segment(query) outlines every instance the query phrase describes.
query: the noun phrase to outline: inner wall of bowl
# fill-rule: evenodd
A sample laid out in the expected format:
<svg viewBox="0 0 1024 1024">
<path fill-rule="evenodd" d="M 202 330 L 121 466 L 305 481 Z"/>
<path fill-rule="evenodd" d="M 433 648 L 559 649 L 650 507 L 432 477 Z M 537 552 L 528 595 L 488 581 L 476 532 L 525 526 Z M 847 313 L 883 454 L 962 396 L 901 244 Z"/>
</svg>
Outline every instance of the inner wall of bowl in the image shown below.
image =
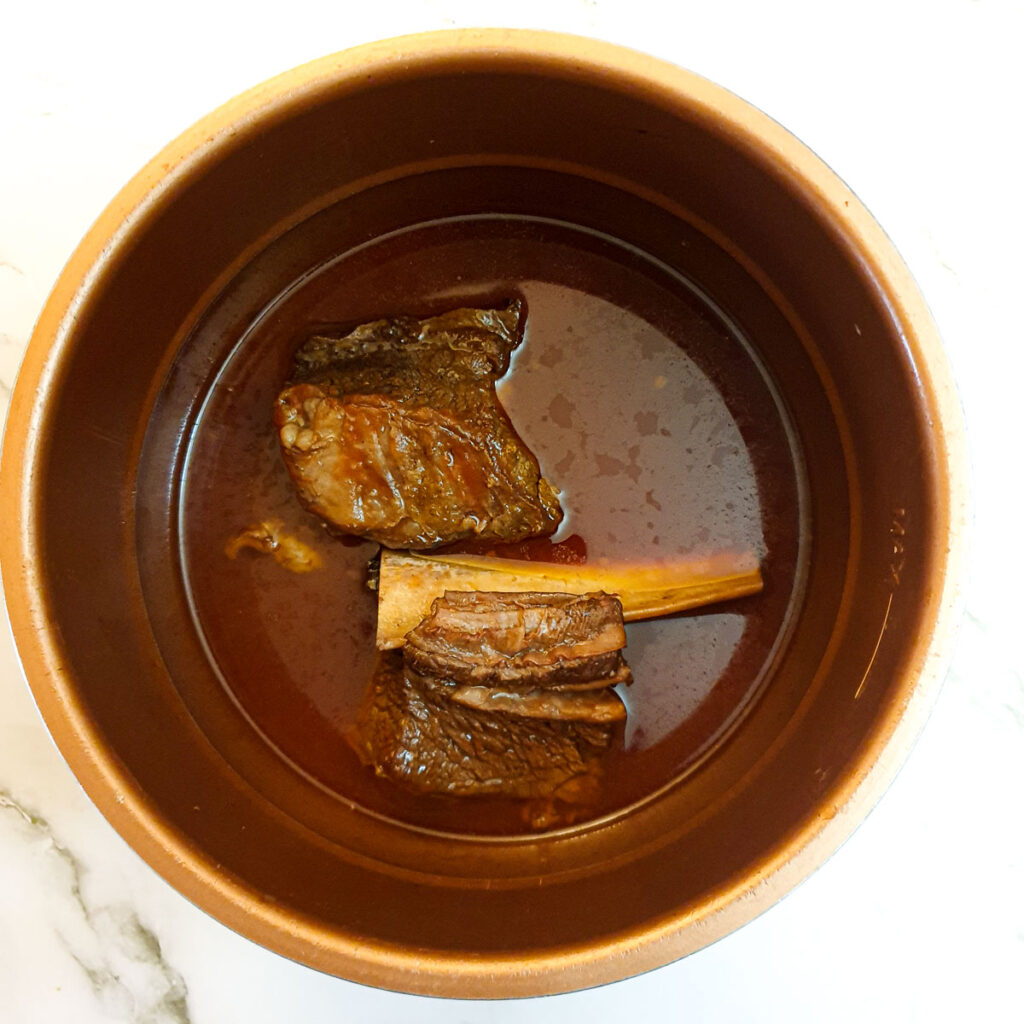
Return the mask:
<svg viewBox="0 0 1024 1024">
<path fill-rule="evenodd" d="M 874 280 L 833 230 L 819 204 L 754 147 L 721 130 L 709 113 L 629 79 L 537 61 L 467 57 L 421 68 L 412 60 L 366 81 L 326 83 L 293 99 L 263 125 L 246 124 L 149 213 L 120 260 L 110 265 L 80 316 L 72 354 L 49 416 L 41 527 L 50 564 L 62 567 L 48 593 L 84 703 L 98 729 L 170 826 L 191 839 L 197 851 L 269 898 L 318 922 L 331 942 L 377 941 L 447 952 L 544 950 L 629 932 L 660 916 L 695 908 L 768 861 L 818 810 L 883 725 L 919 618 L 933 518 L 933 456 L 915 369 Z M 217 735 L 205 735 L 190 710 L 189 680 L 169 673 L 153 634 L 185 651 L 195 645 L 182 595 L 168 579 L 164 603 L 142 600 L 153 537 L 172 546 L 174 482 L 167 473 L 184 448 L 179 426 L 150 435 L 139 476 L 135 468 L 161 388 L 203 395 L 219 368 L 176 358 L 217 292 L 288 230 L 353 194 L 363 197 L 344 237 L 364 241 L 423 219 L 417 187 L 378 189 L 373 187 L 436 173 L 461 175 L 447 211 L 492 213 L 502 167 L 563 175 L 617 189 L 672 215 L 644 219 L 630 203 L 594 203 L 594 189 L 523 188 L 529 176 L 515 171 L 501 207 L 591 227 L 628 242 L 692 279 L 749 337 L 790 411 L 807 466 L 811 551 L 805 601 L 767 689 L 727 742 L 688 779 L 626 817 L 574 835 L 510 843 L 444 841 L 365 819 L 268 756 L 266 744 L 230 702 L 203 697 Z M 272 297 L 315 265 L 322 254 L 297 251 L 253 285 Z M 242 334 L 253 308 L 229 303 L 216 308 L 226 338 Z M 449 886 L 463 887 L 458 916 L 447 913 Z"/>
</svg>

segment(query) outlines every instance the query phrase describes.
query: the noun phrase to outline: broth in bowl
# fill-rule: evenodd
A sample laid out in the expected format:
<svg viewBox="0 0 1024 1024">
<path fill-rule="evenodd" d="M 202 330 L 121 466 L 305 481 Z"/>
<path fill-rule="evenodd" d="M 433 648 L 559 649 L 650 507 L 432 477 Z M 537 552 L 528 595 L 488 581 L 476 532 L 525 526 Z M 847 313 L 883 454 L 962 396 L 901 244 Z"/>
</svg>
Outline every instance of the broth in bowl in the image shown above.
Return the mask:
<svg viewBox="0 0 1024 1024">
<path fill-rule="evenodd" d="M 195 620 L 220 679 L 267 742 L 289 763 L 347 802 L 413 827 L 462 833 L 515 834 L 526 829 L 522 800 L 407 793 L 365 767 L 351 741 L 362 699 L 375 669 L 376 596 L 365 584 L 376 544 L 332 535 L 300 505 L 282 460 L 270 414 L 299 342 L 314 328 L 403 312 L 425 317 L 461 305 L 481 307 L 515 297 L 524 302 L 525 335 L 497 392 L 514 425 L 559 493 L 566 517 L 553 538 L 582 537 L 588 561 L 656 564 L 749 551 L 763 564 L 764 592 L 719 606 L 629 625 L 626 655 L 635 681 L 619 690 L 628 712 L 604 768 L 599 796 L 583 817 L 594 820 L 624 810 L 678 779 L 724 738 L 770 675 L 772 658 L 801 585 L 801 463 L 787 416 L 750 342 L 693 284 L 635 248 L 598 232 L 539 218 L 477 216 L 412 226 L 338 256 L 295 281 L 245 326 L 199 407 L 187 453 L 179 524 L 183 570 Z M 314 549 L 323 562 L 322 570 L 294 576 L 270 559 L 218 557 L 227 539 L 250 523 L 272 519 Z"/>
</svg>

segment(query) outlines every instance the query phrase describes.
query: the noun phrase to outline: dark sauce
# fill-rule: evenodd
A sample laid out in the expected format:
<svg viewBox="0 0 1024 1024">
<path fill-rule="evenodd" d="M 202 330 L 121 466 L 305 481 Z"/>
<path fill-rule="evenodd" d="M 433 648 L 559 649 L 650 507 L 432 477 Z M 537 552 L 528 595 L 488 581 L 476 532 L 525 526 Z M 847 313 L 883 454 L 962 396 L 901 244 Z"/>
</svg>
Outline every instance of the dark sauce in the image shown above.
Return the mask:
<svg viewBox="0 0 1024 1024">
<path fill-rule="evenodd" d="M 626 728 L 607 760 L 601 799 L 588 813 L 596 818 L 628 807 L 678 779 L 721 741 L 765 683 L 801 583 L 800 459 L 783 411 L 748 342 L 694 287 L 639 252 L 606 237 L 558 223 L 522 218 L 477 217 L 418 226 L 352 250 L 295 283 L 251 324 L 218 374 L 193 431 L 180 507 L 182 570 L 195 618 L 220 678 L 268 744 L 323 787 L 371 812 L 417 827 L 472 833 L 523 832 L 523 808 L 515 801 L 416 796 L 374 776 L 346 742 L 374 666 L 375 596 L 365 585 L 375 545 L 336 538 L 299 505 L 282 463 L 272 423 L 273 400 L 289 374 L 292 354 L 312 327 L 328 323 L 348 326 L 390 314 L 430 315 L 462 305 L 492 305 L 520 296 L 527 303 L 526 336 L 498 393 L 515 426 L 561 494 L 567 518 L 548 546 L 564 541 L 575 559 L 605 557 L 647 562 L 752 549 L 762 559 L 764 593 L 706 610 L 628 626 L 628 659 L 636 682 L 622 695 L 629 712 Z M 272 518 L 321 554 L 323 569 L 298 576 L 254 552 L 227 559 L 223 545 L 247 525 Z"/>
</svg>

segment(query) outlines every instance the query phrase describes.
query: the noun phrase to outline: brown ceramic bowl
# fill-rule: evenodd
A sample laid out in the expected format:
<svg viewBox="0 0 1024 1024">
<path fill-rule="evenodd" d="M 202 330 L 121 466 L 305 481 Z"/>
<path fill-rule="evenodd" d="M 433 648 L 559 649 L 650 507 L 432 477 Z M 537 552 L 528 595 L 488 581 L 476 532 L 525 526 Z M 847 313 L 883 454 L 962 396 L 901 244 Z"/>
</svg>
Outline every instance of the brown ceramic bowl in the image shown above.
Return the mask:
<svg viewBox="0 0 1024 1024">
<path fill-rule="evenodd" d="M 460 997 L 544 994 L 620 979 L 699 949 L 766 909 L 831 853 L 873 804 L 907 752 L 938 686 L 955 614 L 963 513 L 960 418 L 935 330 L 904 265 L 854 195 L 804 147 L 759 111 L 689 73 L 605 44 L 546 34 L 475 30 L 407 38 L 366 46 L 289 72 L 218 110 L 168 147 L 110 205 L 70 261 L 38 322 L 11 406 L 3 459 L 3 577 L 18 647 L 44 717 L 75 774 L 116 829 L 179 891 L 245 936 L 316 968 L 380 987 Z M 308 323 L 419 311 L 525 293 L 540 355 L 514 371 L 534 375 L 512 405 L 556 480 L 588 442 L 544 435 L 540 423 L 630 419 L 619 449 L 597 452 L 610 506 L 619 500 L 638 558 L 665 536 L 682 549 L 712 546 L 723 521 L 763 549 L 766 589 L 758 598 L 633 634 L 630 655 L 639 665 L 661 643 L 661 668 L 640 670 L 632 709 L 649 717 L 616 763 L 606 805 L 585 821 L 518 836 L 482 805 L 443 806 L 391 794 L 353 762 L 342 735 L 366 671 L 368 615 L 354 571 L 367 552 L 336 543 L 329 558 L 339 574 L 305 592 L 268 561 L 225 558 L 222 541 L 248 515 L 286 507 L 269 429 L 269 402 Z M 685 410 L 704 400 L 727 413 L 710 433 Z"/>
</svg>

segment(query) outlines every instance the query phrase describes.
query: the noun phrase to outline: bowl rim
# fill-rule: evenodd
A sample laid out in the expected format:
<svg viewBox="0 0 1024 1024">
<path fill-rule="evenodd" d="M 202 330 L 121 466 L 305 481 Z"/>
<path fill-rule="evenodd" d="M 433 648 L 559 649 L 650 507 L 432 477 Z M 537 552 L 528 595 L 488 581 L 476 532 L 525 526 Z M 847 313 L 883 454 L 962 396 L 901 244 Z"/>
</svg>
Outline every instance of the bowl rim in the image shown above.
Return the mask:
<svg viewBox="0 0 1024 1024">
<path fill-rule="evenodd" d="M 596 39 L 524 29 L 452 29 L 380 40 L 319 58 L 258 84 L 208 114 L 170 143 L 128 182 L 99 216 L 63 269 L 35 326 L 11 397 L 0 464 L 0 565 L 8 612 L 24 674 L 52 737 L 83 788 L 114 828 L 162 877 L 195 904 L 246 937 L 295 960 L 348 979 L 403 991 L 455 997 L 523 996 L 574 990 L 621 979 L 666 964 L 721 938 L 767 909 L 822 863 L 845 841 L 892 781 L 927 718 L 947 669 L 962 608 L 968 513 L 966 440 L 959 401 L 936 327 L 920 292 L 892 243 L 856 196 L 821 159 L 768 115 L 715 83 L 657 58 Z M 662 103 L 699 109 L 744 143 L 803 184 L 877 277 L 920 371 L 922 390 L 931 409 L 940 476 L 937 482 L 939 516 L 947 528 L 935 539 L 937 560 L 945 572 L 930 604 L 932 628 L 920 637 L 900 681 L 900 694 L 841 786 L 836 799 L 730 889 L 716 893 L 697 914 L 677 914 L 635 934 L 530 956 L 453 957 L 352 940 L 314 921 L 269 905 L 259 892 L 223 872 L 166 822 L 115 756 L 105 750 L 62 665 L 61 650 L 49 633 L 40 541 L 34 525 L 39 483 L 33 470 L 46 435 L 46 395 L 59 381 L 79 310 L 116 259 L 120 247 L 182 180 L 223 151 L 244 128 L 313 102 L 324 89 L 355 84 L 377 71 L 422 67 L 450 57 L 541 61 L 577 73 L 634 81 Z"/>
</svg>

